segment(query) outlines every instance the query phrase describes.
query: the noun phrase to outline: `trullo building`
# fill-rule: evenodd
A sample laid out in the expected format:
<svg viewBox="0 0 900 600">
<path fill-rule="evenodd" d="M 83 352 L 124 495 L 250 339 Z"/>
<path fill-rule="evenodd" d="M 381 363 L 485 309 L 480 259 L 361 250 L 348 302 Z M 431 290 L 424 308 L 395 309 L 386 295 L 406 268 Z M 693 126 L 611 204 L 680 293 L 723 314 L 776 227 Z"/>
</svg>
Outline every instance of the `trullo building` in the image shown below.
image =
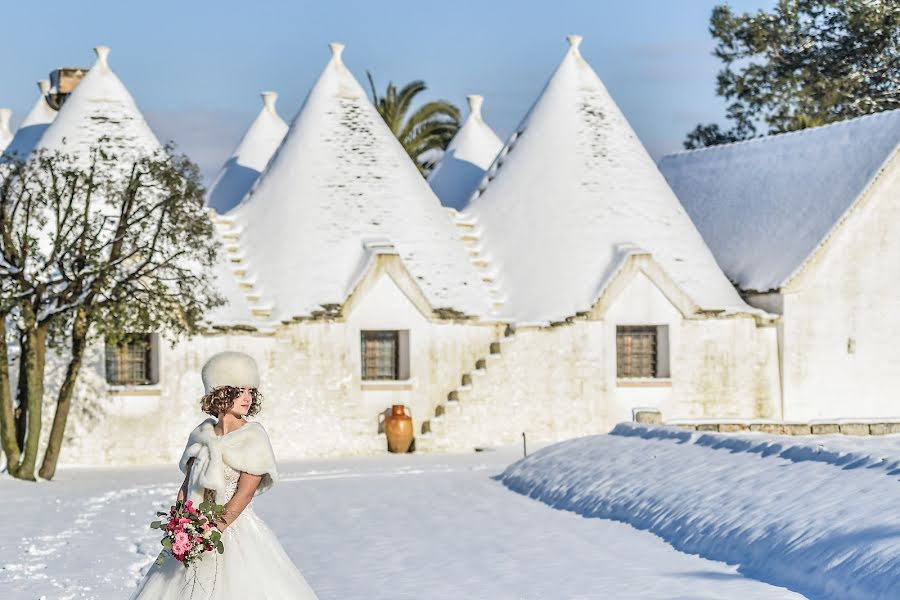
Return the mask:
<svg viewBox="0 0 900 600">
<path fill-rule="evenodd" d="M 288 126 L 276 111 L 277 92 L 261 92 L 263 107 L 243 136 L 232 154 L 220 170 L 209 189 L 207 200 L 208 205 L 222 215 L 237 205 L 250 189 L 266 166 L 288 130 Z"/>
<path fill-rule="evenodd" d="M 13 138 L 4 151 L 8 155 L 20 158 L 27 157 L 31 152 L 44 132 L 56 117 L 57 111 L 51 107 L 47 99 L 50 92 L 50 82 L 46 80 L 41 80 L 37 82 L 40 94 L 34 105 L 20 124 Z"/>
<path fill-rule="evenodd" d="M 482 114 L 483 97 L 479 95 L 469 95 L 467 99 L 469 107 L 469 115 L 447 148 L 438 164 L 428 177 L 429 184 L 445 206 L 457 209 L 462 209 L 502 147 L 502 142 L 484 120 Z"/>
</svg>

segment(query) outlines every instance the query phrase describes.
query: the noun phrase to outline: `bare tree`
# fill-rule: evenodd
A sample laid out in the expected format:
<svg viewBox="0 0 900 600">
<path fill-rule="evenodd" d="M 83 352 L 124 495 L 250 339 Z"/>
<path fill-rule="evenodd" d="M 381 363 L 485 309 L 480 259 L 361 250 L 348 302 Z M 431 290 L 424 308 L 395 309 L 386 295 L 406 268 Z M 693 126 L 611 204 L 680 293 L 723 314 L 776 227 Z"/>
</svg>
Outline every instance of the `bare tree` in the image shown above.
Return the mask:
<svg viewBox="0 0 900 600">
<path fill-rule="evenodd" d="M 0 440 L 11 476 L 33 480 L 39 450 L 48 348 L 67 359 L 66 371 L 55 398 L 55 413 L 39 475 L 48 480 L 54 476 L 77 379 L 87 345 L 95 335 L 117 344 L 132 333 L 161 331 L 173 337 L 197 332 L 205 309 L 224 303 L 214 288 L 210 268 L 216 261 L 218 245 L 205 205 L 197 167 L 187 158 L 173 153 L 171 147 L 139 158 L 120 158 L 97 147 L 86 157 L 42 150 L 23 162 L 6 158 L 0 165 Z M 18 379 L 15 391 L 11 389 L 9 346 L 18 348 Z"/>
</svg>

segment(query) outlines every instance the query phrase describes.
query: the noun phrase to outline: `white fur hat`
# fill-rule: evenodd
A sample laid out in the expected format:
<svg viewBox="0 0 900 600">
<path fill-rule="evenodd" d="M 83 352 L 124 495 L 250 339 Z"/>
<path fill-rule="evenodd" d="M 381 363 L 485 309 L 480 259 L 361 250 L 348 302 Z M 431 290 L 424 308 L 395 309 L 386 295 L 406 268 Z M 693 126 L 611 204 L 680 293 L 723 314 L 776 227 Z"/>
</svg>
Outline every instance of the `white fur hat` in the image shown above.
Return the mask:
<svg viewBox="0 0 900 600">
<path fill-rule="evenodd" d="M 220 386 L 259 388 L 259 374 L 257 364 L 251 356 L 241 352 L 225 351 L 213 355 L 205 364 L 202 369 L 201 374 L 206 394 Z"/>
</svg>

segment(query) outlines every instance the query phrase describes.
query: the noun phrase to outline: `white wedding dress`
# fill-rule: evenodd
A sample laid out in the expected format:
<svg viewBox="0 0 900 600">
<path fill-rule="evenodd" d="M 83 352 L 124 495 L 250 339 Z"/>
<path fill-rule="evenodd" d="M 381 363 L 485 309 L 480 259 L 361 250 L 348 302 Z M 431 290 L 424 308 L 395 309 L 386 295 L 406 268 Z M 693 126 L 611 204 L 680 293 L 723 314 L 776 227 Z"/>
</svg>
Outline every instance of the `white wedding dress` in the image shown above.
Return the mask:
<svg viewBox="0 0 900 600">
<path fill-rule="evenodd" d="M 132 595 L 131 600 L 277 600 L 314 600 L 318 598 L 284 550 L 274 533 L 255 512 L 251 501 L 241 513 L 221 534 L 225 549 L 223 555 L 214 551 L 205 553 L 201 561 L 188 569 L 166 552 L 162 567 L 154 563 Z M 226 493 L 223 499 L 216 498 L 216 503 L 223 504 L 230 500 L 237 488 L 240 472 L 225 464 Z"/>
</svg>

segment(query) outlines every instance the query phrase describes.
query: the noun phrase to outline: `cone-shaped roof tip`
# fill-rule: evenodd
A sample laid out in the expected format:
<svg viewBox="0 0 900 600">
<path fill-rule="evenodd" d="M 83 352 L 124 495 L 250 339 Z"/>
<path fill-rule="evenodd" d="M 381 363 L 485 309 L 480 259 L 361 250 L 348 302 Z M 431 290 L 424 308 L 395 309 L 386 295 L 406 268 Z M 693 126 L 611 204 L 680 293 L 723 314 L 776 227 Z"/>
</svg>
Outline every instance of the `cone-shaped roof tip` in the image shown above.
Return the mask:
<svg viewBox="0 0 900 600">
<path fill-rule="evenodd" d="M 108 66 L 108 56 L 111 50 L 109 47 L 100 45 L 94 48 L 94 50 L 98 60 L 98 64 L 102 66 Z"/>
<path fill-rule="evenodd" d="M 581 35 L 574 34 L 567 36 L 567 40 L 570 46 L 571 50 L 577 54 L 579 54 L 579 47 L 583 39 Z"/>
<path fill-rule="evenodd" d="M 467 99 L 471 114 L 481 119 L 481 109 L 483 102 L 483 96 L 475 94 L 471 95 L 467 95 Z"/>
<path fill-rule="evenodd" d="M 278 93 L 273 91 L 264 91 L 260 93 L 262 99 L 264 107 L 268 109 L 273 112 L 275 112 L 275 105 L 278 97 Z"/>
<path fill-rule="evenodd" d="M 345 47 L 344 43 L 334 42 L 329 43 L 329 47 L 331 50 L 333 56 L 336 60 L 341 61 L 342 52 Z"/>
<path fill-rule="evenodd" d="M 50 87 L 50 80 L 43 79 L 36 82 L 39 89 L 42 95 L 46 95 L 49 91 Z"/>
</svg>

